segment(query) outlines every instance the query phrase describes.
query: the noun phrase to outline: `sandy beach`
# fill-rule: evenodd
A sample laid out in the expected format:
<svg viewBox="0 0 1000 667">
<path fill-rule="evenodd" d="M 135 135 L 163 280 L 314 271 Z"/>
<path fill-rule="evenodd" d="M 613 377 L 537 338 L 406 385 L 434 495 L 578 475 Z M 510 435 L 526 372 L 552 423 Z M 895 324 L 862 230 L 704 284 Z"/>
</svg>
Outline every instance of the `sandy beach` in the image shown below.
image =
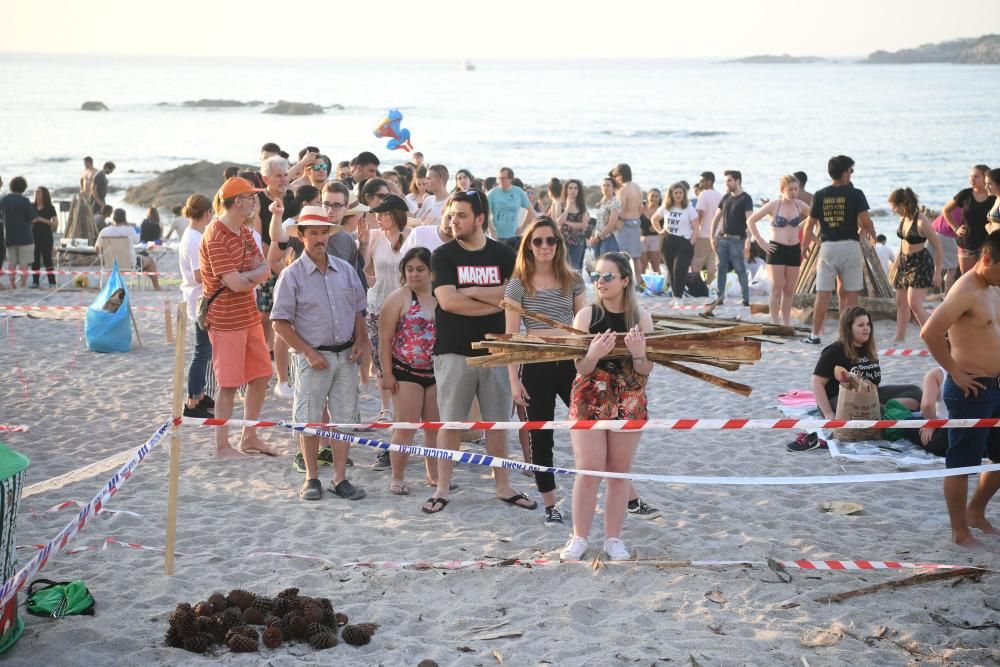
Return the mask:
<svg viewBox="0 0 1000 667">
<path fill-rule="evenodd" d="M 418 508 L 431 491 L 422 484 L 422 461 L 410 461 L 411 497 L 389 495 L 388 473 L 371 471 L 374 451 L 356 446 L 348 477 L 369 492 L 360 503 L 327 497 L 315 504 L 298 500 L 302 476 L 290 466 L 295 447 L 289 432 L 267 428 L 262 437 L 286 450 L 284 457 L 215 461 L 209 429 L 184 428 L 177 551 L 213 555 L 179 557 L 174 577 L 164 577 L 162 553 L 103 544 L 108 537 L 158 548 L 165 544 L 168 453 L 165 440 L 144 462 L 108 507 L 142 514 L 103 514 L 94 518 L 69 547 L 94 546 L 98 551 L 56 555 L 39 576 L 55 580 L 84 579 L 97 601 L 96 615 L 55 621 L 22 614 L 27 628 L 19 641 L 4 657 L 12 664 L 204 664 L 208 658 L 230 664 L 349 663 L 363 665 L 414 665 L 427 657 L 442 665 L 612 665 L 620 664 L 779 665 L 902 664 L 912 663 L 997 664 L 1000 629 L 964 630 L 937 622 L 932 613 L 956 623 L 983 624 L 1000 619 L 999 575 L 931 583 L 825 604 L 815 598 L 906 577 L 913 572 L 790 572 L 789 584 L 764 567 L 660 568 L 639 563 L 594 569 L 581 565 L 448 571 L 343 568 L 311 560 L 249 555 L 261 551 L 312 555 L 335 561 L 489 559 L 555 557 L 569 531 L 544 528 L 541 509 L 529 512 L 495 501 L 488 468 L 456 466 L 457 489 L 443 513 L 425 517 Z M 840 486 L 726 487 L 639 484 L 641 494 L 664 513 L 652 522 L 627 517 L 623 538 L 642 557 L 674 560 L 859 559 L 1000 566 L 1000 555 L 974 555 L 951 545 L 940 480 Z M 125 354 L 95 354 L 82 349 L 82 314 L 64 319 L 12 318 L 0 342 L 6 380 L 0 387 L 0 422 L 29 424 L 30 432 L 5 436 L 3 440 L 32 459 L 25 485 L 37 484 L 142 444 L 169 415 L 173 350 L 165 338 L 162 303 L 177 296 L 176 287 L 155 293 L 148 288 L 131 292 L 135 304 L 160 309 L 137 312 L 144 344 Z M 344 644 L 320 653 L 301 643 L 246 656 L 216 646 L 206 657 L 162 646 L 168 615 L 178 601 L 198 602 L 213 592 L 244 588 L 270 596 L 291 585 L 330 599 L 353 619 L 382 625 L 371 644 L 357 648 Z M 840 463 L 823 450 L 792 454 L 783 447 L 796 432 L 650 432 L 642 436 L 635 471 L 703 475 L 822 475 L 898 472 L 890 463 Z M 648 386 L 651 418 L 777 417 L 776 395 L 807 384 L 819 349 L 793 340 L 783 345 L 765 344 L 763 360 L 732 377 L 755 387 L 747 399 L 658 367 Z M 23 546 L 48 541 L 75 511 L 44 512 L 59 502 L 90 499 L 110 475 L 111 470 L 22 498 L 16 540 Z M 891 357 L 881 359 L 884 382 L 919 384 L 932 359 Z M 87 305 L 97 291 L 64 289 L 44 300 L 45 305 Z M 841 627 L 843 635 L 829 647 L 803 647 L 803 632 Z M 835 500 L 862 503 L 864 512 L 850 517 L 823 513 L 820 504 Z M 290 418 L 291 402 L 268 393 L 263 418 Z M 49 293 L 35 290 L 3 290 L 0 304 L 27 304 Z M 556 434 L 556 465 L 572 466 L 568 434 Z M 890 346 L 892 322 L 876 322 L 879 350 Z M 362 417 L 373 418 L 378 408 L 372 387 L 362 401 Z M 599 552 L 604 522 L 598 513 L 588 558 Z M 568 514 L 571 479 L 559 478 L 560 507 Z M 515 486 L 537 499 L 534 481 L 517 473 Z M 665 312 L 667 299 L 643 298 L 643 306 Z M 912 324 L 905 347 L 923 347 Z M 747 314 L 731 300 L 719 315 Z M 834 323 L 827 322 L 824 342 L 833 341 Z M 34 554 L 31 548 L 17 550 L 22 563 Z M 520 449 L 510 437 L 511 458 L 520 458 Z"/>
</svg>

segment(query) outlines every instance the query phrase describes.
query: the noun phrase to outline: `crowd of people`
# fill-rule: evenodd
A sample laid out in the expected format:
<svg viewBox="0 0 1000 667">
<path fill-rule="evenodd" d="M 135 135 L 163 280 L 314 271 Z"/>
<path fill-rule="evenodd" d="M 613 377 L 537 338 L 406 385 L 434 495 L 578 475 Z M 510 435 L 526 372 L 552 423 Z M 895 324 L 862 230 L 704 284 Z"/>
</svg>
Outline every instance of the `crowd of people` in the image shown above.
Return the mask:
<svg viewBox="0 0 1000 667">
<path fill-rule="evenodd" d="M 226 169 L 214 198 L 192 193 L 167 232 L 180 235 L 181 290 L 197 333 L 189 374 L 185 416 L 230 418 L 239 389 L 245 392 L 244 419 L 257 420 L 273 375 L 275 396 L 292 400 L 293 421 L 359 423 L 359 390 L 373 378 L 380 394 L 377 421 L 507 421 L 513 412 L 532 421 L 553 419 L 558 398 L 574 419 L 646 419 L 646 383 L 653 366 L 644 352 L 653 323 L 636 298 L 645 289 L 644 276 L 663 274 L 674 300 L 715 286 L 715 304 L 725 302 L 728 273 L 735 272 L 744 307 L 750 302 L 747 262 L 755 247 L 767 265 L 771 284 L 770 315 L 775 322 L 789 324 L 794 290 L 805 250 L 819 242 L 813 326 L 806 343 L 818 345 L 834 288 L 842 311 L 838 341 L 822 350 L 813 378 L 818 408 L 832 418 L 839 388 L 832 369 L 842 364 L 879 385 L 881 378 L 870 315 L 856 304 L 865 279 L 860 242 L 877 244 L 866 195 L 852 183 L 854 160 L 839 154 L 828 161 L 830 184 L 810 194 L 802 171 L 778 178 L 777 196 L 756 207 L 737 170 L 724 171 L 724 192 L 715 189 L 716 174 L 703 171 L 693 189 L 685 180 L 643 192 L 627 163 L 615 165 L 601 184 L 601 199 L 589 204 L 580 179 L 553 179 L 540 197 L 506 166 L 485 180 L 413 154 L 412 161 L 388 169 L 369 151 L 337 164 L 315 146 L 304 147 L 295 161 L 272 142 L 261 148 L 258 170 Z M 952 335 L 951 353 L 940 346 L 941 329 L 979 328 L 1000 353 L 999 306 L 987 317 L 997 282 L 1000 171 L 977 165 L 970 174 L 970 187 L 958 193 L 933 223 L 922 213 L 916 194 L 907 187 L 892 191 L 887 203 L 899 217 L 900 253 L 890 260 L 897 296 L 900 341 L 912 312 L 942 368 L 921 387 L 880 385 L 880 399 L 932 414 L 1000 410 L 1000 399 L 976 408 L 957 406 L 972 386 L 993 397 L 1000 369 L 957 354 L 970 344 L 965 334 Z M 503 308 L 503 299 L 594 336 L 583 359 L 493 368 L 468 363 L 486 352 L 471 345 L 491 334 L 556 333 L 552 326 Z M 18 176 L 0 202 L 9 266 L 51 264 L 51 232 L 56 218 L 45 188 L 36 189 L 34 206 L 24 195 L 28 184 Z M 302 434 L 293 465 L 307 476 L 299 497 L 312 502 L 324 496 L 318 467 L 331 466 L 330 494 L 357 501 L 367 493 L 347 479 L 348 444 Z M 640 437 L 638 433 L 571 431 L 576 468 L 628 473 Z M 660 515 L 625 479 L 606 480 L 604 550 L 612 560 L 631 557 L 620 532 L 627 513 L 648 519 Z M 579 476 L 572 489 L 572 534 L 562 556 L 577 559 L 586 552 L 601 479 Z M 447 508 L 453 488 L 451 459 L 427 459 L 424 482 L 435 489 L 420 510 L 432 515 Z M 971 465 L 979 437 L 923 431 L 914 437 L 960 465 Z M 154 243 L 164 237 L 158 211 L 151 207 L 138 233 L 118 208 L 100 238 L 123 235 Z M 216 429 L 217 455 L 278 454 L 247 426 L 235 448 L 226 427 Z M 986 474 L 965 518 L 952 513 L 957 541 L 973 540 L 961 523 L 985 529 L 984 506 L 997 482 Z M 388 491 L 409 496 L 406 454 L 382 452 L 372 468 L 389 471 Z M 553 432 L 540 429 L 522 442 L 525 459 L 545 467 L 554 465 Z M 532 511 L 539 506 L 500 468 L 494 470 L 496 499 Z M 553 474 L 535 474 L 548 526 L 564 525 Z M 102 214 L 111 164 L 96 172 L 90 159 L 80 184 Z M 457 451 L 460 431 L 425 431 L 427 445 Z M 491 430 L 485 433 L 486 452 L 493 457 L 507 456 L 506 432 Z M 932 317 L 922 307 L 928 290 L 943 285 L 953 290 Z M 398 445 L 412 442 L 413 432 L 396 429 L 390 439 Z M 629 351 L 629 359 L 605 358 L 617 343 Z M 209 364 L 219 390 L 212 397 L 205 392 Z M 960 502 L 958 489 L 947 486 L 950 510 Z M 965 295 L 989 294 L 975 305 Z M 141 268 L 155 271 L 140 255 Z"/>
</svg>

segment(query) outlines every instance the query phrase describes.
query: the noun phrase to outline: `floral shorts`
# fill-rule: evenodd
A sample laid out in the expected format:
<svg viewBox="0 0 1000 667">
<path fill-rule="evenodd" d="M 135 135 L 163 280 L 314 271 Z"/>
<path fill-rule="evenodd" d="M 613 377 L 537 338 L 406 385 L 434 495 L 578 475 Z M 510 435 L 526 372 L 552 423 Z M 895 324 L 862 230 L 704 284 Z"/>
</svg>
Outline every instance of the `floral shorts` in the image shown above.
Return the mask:
<svg viewBox="0 0 1000 667">
<path fill-rule="evenodd" d="M 918 289 L 926 289 L 931 287 L 934 275 L 934 260 L 926 247 L 915 253 L 904 253 L 899 256 L 897 271 L 894 282 L 894 288 L 899 289 L 913 288 Z"/>
<path fill-rule="evenodd" d="M 609 420 L 648 419 L 646 388 L 647 376 L 638 374 L 629 368 L 621 373 L 613 374 L 599 368 L 588 376 L 577 375 L 572 385 L 569 418 L 573 420 Z"/>
</svg>

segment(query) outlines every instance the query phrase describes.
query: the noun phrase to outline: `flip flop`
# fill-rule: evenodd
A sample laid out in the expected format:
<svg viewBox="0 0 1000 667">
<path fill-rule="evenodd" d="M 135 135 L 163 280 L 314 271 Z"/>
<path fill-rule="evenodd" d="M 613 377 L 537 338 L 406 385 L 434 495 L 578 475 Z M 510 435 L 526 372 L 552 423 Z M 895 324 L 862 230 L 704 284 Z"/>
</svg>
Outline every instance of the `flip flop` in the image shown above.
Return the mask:
<svg viewBox="0 0 1000 667">
<path fill-rule="evenodd" d="M 458 484 L 452 481 L 449 485 L 449 491 L 452 490 L 459 488 Z M 437 488 L 437 483 L 426 482 L 428 486 L 435 488 Z"/>
<path fill-rule="evenodd" d="M 240 451 L 246 454 L 251 455 L 261 455 L 271 457 L 277 457 L 279 453 L 261 449 L 257 447 L 240 447 Z"/>
<path fill-rule="evenodd" d="M 421 507 L 421 511 L 426 514 L 432 514 L 440 512 L 448 505 L 449 501 L 447 498 L 435 498 L 431 497 L 426 501 L 424 505 L 430 504 L 430 508 L 423 506 Z"/>
<path fill-rule="evenodd" d="M 409 495 L 410 491 L 408 485 L 405 483 L 400 483 L 398 484 L 394 483 L 389 485 L 389 489 L 390 493 L 394 495 Z"/>
<path fill-rule="evenodd" d="M 531 501 L 527 496 L 522 493 L 520 493 L 508 498 L 498 498 L 503 502 L 513 506 L 528 510 L 532 510 L 536 509 L 538 505 L 536 501 Z M 518 502 L 520 500 L 530 501 L 531 505 L 525 505 Z"/>
</svg>

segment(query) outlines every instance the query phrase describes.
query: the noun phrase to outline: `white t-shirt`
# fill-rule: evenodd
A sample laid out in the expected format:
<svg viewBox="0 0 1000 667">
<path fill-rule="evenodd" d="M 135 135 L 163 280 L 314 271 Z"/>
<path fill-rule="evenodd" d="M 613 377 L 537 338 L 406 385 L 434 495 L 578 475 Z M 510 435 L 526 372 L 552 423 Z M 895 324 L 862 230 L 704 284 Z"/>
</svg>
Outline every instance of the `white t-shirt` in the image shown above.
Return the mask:
<svg viewBox="0 0 1000 667">
<path fill-rule="evenodd" d="M 102 238 L 109 238 L 124 237 L 130 239 L 130 259 L 131 265 L 128 267 L 119 267 L 119 270 L 125 271 L 132 270 L 135 265 L 136 256 L 134 246 L 140 243 L 140 238 L 134 227 L 129 224 L 115 225 L 103 227 L 97 238 L 97 246 Z"/>
<path fill-rule="evenodd" d="M 436 196 L 428 194 L 417 213 L 416 217 L 423 219 L 432 221 L 435 227 L 440 222 L 444 205 L 448 200 L 448 196 L 441 200 L 437 200 Z M 425 217 L 427 211 L 430 211 L 429 218 Z"/>
<path fill-rule="evenodd" d="M 182 235 L 178 252 L 179 269 L 182 276 L 180 288 L 183 297 L 187 304 L 188 314 L 193 321 L 196 316 L 196 308 L 197 300 L 203 293 L 202 284 L 195 280 L 194 271 L 199 269 L 199 248 L 203 233 L 189 226 Z"/>
<path fill-rule="evenodd" d="M 405 255 L 409 250 L 415 247 L 423 247 L 432 252 L 445 243 L 440 238 L 438 231 L 439 225 L 424 225 L 418 227 L 412 228 L 409 236 L 405 239 L 401 249 L 401 254 Z"/>
<path fill-rule="evenodd" d="M 410 215 L 415 215 L 422 205 L 416 201 L 416 194 L 410 193 L 405 196 L 405 200 L 410 210 Z"/>
<path fill-rule="evenodd" d="M 695 209 L 690 207 L 683 209 L 673 207 L 667 210 L 662 206 L 657 211 L 662 217 L 666 231 L 671 235 L 680 236 L 690 240 L 693 233 L 693 224 L 698 221 L 698 215 Z"/>
<path fill-rule="evenodd" d="M 883 269 L 884 273 L 888 274 L 891 264 L 895 258 L 895 252 L 885 244 L 881 243 L 876 243 L 875 250 Z"/>
<path fill-rule="evenodd" d="M 710 235 L 712 222 L 719 208 L 722 198 L 722 194 L 714 189 L 710 189 L 701 192 L 698 196 L 697 204 L 695 210 L 702 213 L 702 230 L 701 237 L 706 238 Z"/>
</svg>

